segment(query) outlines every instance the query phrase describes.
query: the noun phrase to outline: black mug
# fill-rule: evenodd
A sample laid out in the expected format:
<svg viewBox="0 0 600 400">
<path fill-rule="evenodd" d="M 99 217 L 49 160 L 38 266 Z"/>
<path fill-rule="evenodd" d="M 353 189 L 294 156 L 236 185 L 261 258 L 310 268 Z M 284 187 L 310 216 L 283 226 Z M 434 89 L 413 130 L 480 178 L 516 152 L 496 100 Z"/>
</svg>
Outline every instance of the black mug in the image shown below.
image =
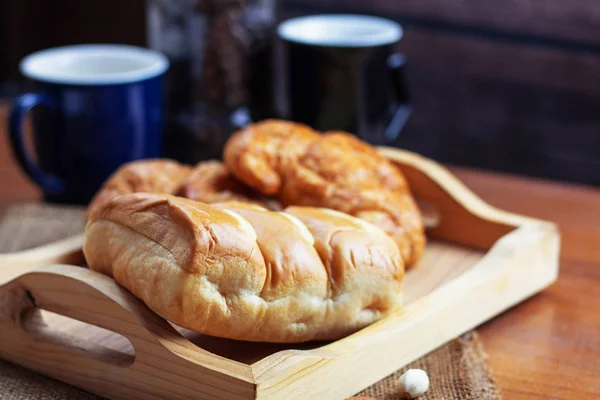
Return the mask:
<svg viewBox="0 0 600 400">
<path fill-rule="evenodd" d="M 282 79 L 279 86 L 281 90 L 278 94 L 279 115 L 284 118 L 306 124 L 321 131 L 342 130 L 353 133 L 362 139 L 374 145 L 387 145 L 399 136 L 411 113 L 411 109 L 404 79 L 405 56 L 393 52 L 392 46 L 402 38 L 402 28 L 396 22 L 377 17 L 361 15 L 316 15 L 289 19 L 278 26 L 278 35 L 284 44 L 284 56 L 279 65 Z"/>
</svg>

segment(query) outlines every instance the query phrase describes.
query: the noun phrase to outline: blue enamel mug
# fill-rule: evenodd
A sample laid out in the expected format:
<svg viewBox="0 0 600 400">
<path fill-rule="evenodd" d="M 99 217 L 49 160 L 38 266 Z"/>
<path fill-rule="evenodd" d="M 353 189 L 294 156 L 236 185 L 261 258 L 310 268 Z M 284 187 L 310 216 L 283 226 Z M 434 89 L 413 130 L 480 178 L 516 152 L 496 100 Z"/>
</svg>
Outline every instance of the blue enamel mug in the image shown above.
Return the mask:
<svg viewBox="0 0 600 400">
<path fill-rule="evenodd" d="M 169 65 L 168 59 L 161 53 L 147 49 L 122 45 L 77 45 L 44 50 L 27 56 L 20 63 L 20 72 L 33 83 L 34 91 L 20 96 L 13 102 L 9 122 L 9 134 L 14 155 L 27 175 L 41 188 L 45 201 L 53 203 L 87 204 L 105 180 L 122 164 L 139 159 L 160 157 L 162 148 L 163 108 L 163 77 Z M 30 114 L 34 154 L 28 151 L 23 133 L 25 115 Z"/>
</svg>

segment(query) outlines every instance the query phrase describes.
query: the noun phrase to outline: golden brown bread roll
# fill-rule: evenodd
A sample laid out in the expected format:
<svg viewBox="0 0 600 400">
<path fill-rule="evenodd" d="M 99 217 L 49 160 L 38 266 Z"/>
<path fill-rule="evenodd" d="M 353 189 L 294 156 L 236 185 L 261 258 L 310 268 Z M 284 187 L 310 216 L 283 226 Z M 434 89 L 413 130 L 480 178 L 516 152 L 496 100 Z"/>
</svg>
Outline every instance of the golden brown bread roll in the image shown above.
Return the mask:
<svg viewBox="0 0 600 400">
<path fill-rule="evenodd" d="M 281 209 L 280 203 L 273 199 L 268 199 L 255 190 L 233 177 L 222 162 L 214 160 L 200 162 L 193 168 L 168 159 L 149 159 L 135 161 L 125 164 L 115 171 L 103 185 L 91 202 L 88 208 L 89 212 L 115 197 L 120 195 L 139 192 L 172 194 L 208 203 L 219 202 L 233 200 L 252 202 L 263 205 L 271 209 Z"/>
<path fill-rule="evenodd" d="M 284 206 L 295 205 L 324 207 L 338 210 L 371 222 L 389 234 L 398 245 L 407 266 L 413 266 L 421 258 L 426 242 L 422 218 L 405 179 L 400 170 L 379 153 L 376 149 L 353 136 L 342 132 L 332 132 L 320 135 L 304 125 L 281 121 L 269 120 L 251 125 L 235 133 L 226 144 L 224 155 L 225 162 L 230 172 L 240 180 L 265 194 L 274 195 Z"/>
<path fill-rule="evenodd" d="M 179 189 L 180 183 L 191 171 L 190 167 L 169 159 L 145 159 L 131 162 L 123 165 L 112 174 L 93 198 L 88 207 L 88 214 L 93 212 L 94 208 L 98 208 L 118 195 L 140 192 L 159 193 L 173 194 Z"/>
<path fill-rule="evenodd" d="M 255 190 L 246 185 L 232 176 L 222 162 L 213 160 L 198 163 L 182 182 L 175 195 L 206 203 L 213 203 L 227 201 L 240 201 L 254 203 L 265 206 L 270 209 L 281 209 L 279 203 L 273 199 L 268 199 Z"/>
<path fill-rule="evenodd" d="M 276 120 L 267 120 L 262 122 L 251 124 L 246 128 L 237 132 L 227 141 L 224 151 L 224 160 L 227 167 L 234 176 L 265 195 L 277 195 L 282 185 L 283 172 L 292 166 L 288 163 L 293 163 L 302 154 L 311 143 L 319 137 L 317 133 L 307 126 L 301 124 Z"/>
<path fill-rule="evenodd" d="M 402 258 L 393 240 L 378 228 L 362 220 L 331 210 L 306 207 L 291 207 L 282 212 L 270 211 L 253 204 L 232 202 L 210 205 L 173 196 L 138 193 L 116 197 L 93 211 L 87 224 L 84 251 L 89 267 L 112 277 L 164 318 L 191 330 L 220 337 L 252 341 L 297 342 L 320 339 L 335 339 L 353 332 L 400 308 L 401 298 L 400 291 L 404 273 Z"/>
</svg>

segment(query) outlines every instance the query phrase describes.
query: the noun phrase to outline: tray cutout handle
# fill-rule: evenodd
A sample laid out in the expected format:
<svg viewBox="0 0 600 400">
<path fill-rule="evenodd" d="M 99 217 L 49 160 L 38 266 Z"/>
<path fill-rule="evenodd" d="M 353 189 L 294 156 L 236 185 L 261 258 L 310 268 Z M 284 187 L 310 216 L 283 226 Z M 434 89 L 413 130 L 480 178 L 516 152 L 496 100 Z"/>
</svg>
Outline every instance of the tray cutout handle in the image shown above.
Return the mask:
<svg viewBox="0 0 600 400">
<path fill-rule="evenodd" d="M 134 399 L 248 399 L 255 393 L 252 372 L 249 366 L 219 357 L 192 344 L 163 319 L 108 277 L 85 268 L 58 264 L 35 269 L 0 287 L 0 336 L 3 342 L 0 348 L 1 357 L 54 378 L 109 398 Z M 106 345 L 99 353 L 89 354 L 89 341 L 80 347 L 76 342 L 60 343 L 61 337 L 52 337 L 52 332 L 36 335 L 38 328 L 32 326 L 40 309 L 59 314 L 120 334 L 130 342 L 135 351 L 135 356 L 126 357 L 106 351 Z"/>
<path fill-rule="evenodd" d="M 79 320 L 59 314 L 35 306 L 24 310 L 21 316 L 21 325 L 26 332 L 38 341 L 45 341 L 68 349 L 68 351 L 80 353 L 84 356 L 109 364 L 121 367 L 132 366 L 135 360 L 135 350 L 130 340 L 119 334 L 100 327 L 95 326 Z M 95 343 L 99 341 L 103 344 Z"/>
<path fill-rule="evenodd" d="M 9 359 L 21 360 L 25 357 L 18 349 L 26 348 L 31 361 L 24 365 L 53 376 L 54 369 L 63 364 L 62 357 L 84 364 L 88 362 L 101 369 L 120 367 L 120 374 L 134 374 L 158 363 L 161 367 L 185 371 L 196 370 L 195 374 L 202 373 L 226 372 L 233 379 L 252 383 L 252 374 L 249 366 L 211 353 L 194 345 L 165 320 L 153 312 L 144 304 L 110 278 L 87 268 L 58 264 L 35 269 L 0 287 L 0 338 L 5 334 L 11 336 L 6 342 L 8 346 L 0 349 L 0 354 Z M 36 308 L 45 310 L 114 332 L 126 338 L 136 351 L 133 365 L 123 365 L 105 364 L 101 355 L 100 360 L 89 357 L 84 348 L 58 346 L 52 340 L 44 341 L 26 333 L 28 321 L 22 317 Z M 48 353 L 56 353 L 56 359 L 42 363 L 36 356 L 35 349 L 38 345 Z"/>
<path fill-rule="evenodd" d="M 486 203 L 468 188 L 447 169 L 439 163 L 408 151 L 386 147 L 380 147 L 379 151 L 402 170 L 417 201 L 424 211 L 424 221 L 429 236 L 470 247 L 487 250 L 491 248 L 495 242 L 525 223 L 544 223 L 544 221 L 507 212 L 496 208 Z M 434 219 L 431 215 L 437 215 Z"/>
<path fill-rule="evenodd" d="M 52 265 L 41 269 L 24 274 L 16 280 L 23 288 L 29 300 L 33 306 L 46 310 L 115 332 L 129 339 L 134 346 L 140 342 L 158 343 L 155 337 L 143 326 L 150 322 L 161 326 L 165 329 L 171 329 L 167 322 L 154 314 L 124 289 L 115 284 L 112 279 L 84 268 L 67 265 Z"/>
</svg>

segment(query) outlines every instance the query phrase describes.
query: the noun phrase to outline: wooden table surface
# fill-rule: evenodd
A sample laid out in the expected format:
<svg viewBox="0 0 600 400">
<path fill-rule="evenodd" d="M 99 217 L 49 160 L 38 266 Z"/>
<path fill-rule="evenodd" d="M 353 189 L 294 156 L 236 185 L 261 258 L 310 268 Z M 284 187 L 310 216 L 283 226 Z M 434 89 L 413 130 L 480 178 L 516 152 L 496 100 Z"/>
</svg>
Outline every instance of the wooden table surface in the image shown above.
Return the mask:
<svg viewBox="0 0 600 400">
<path fill-rule="evenodd" d="M 459 168 L 450 168 L 462 181 L 487 202 L 506 210 L 553 221 L 559 224 L 562 235 L 561 268 L 558 282 L 545 291 L 510 310 L 479 328 L 493 373 L 507 400 L 532 399 L 600 399 L 600 190 L 581 186 L 555 183 Z M 0 105 L 0 213 L 10 204 L 39 199 L 39 192 L 19 170 L 10 153 L 5 129 L 6 106 Z"/>
</svg>

